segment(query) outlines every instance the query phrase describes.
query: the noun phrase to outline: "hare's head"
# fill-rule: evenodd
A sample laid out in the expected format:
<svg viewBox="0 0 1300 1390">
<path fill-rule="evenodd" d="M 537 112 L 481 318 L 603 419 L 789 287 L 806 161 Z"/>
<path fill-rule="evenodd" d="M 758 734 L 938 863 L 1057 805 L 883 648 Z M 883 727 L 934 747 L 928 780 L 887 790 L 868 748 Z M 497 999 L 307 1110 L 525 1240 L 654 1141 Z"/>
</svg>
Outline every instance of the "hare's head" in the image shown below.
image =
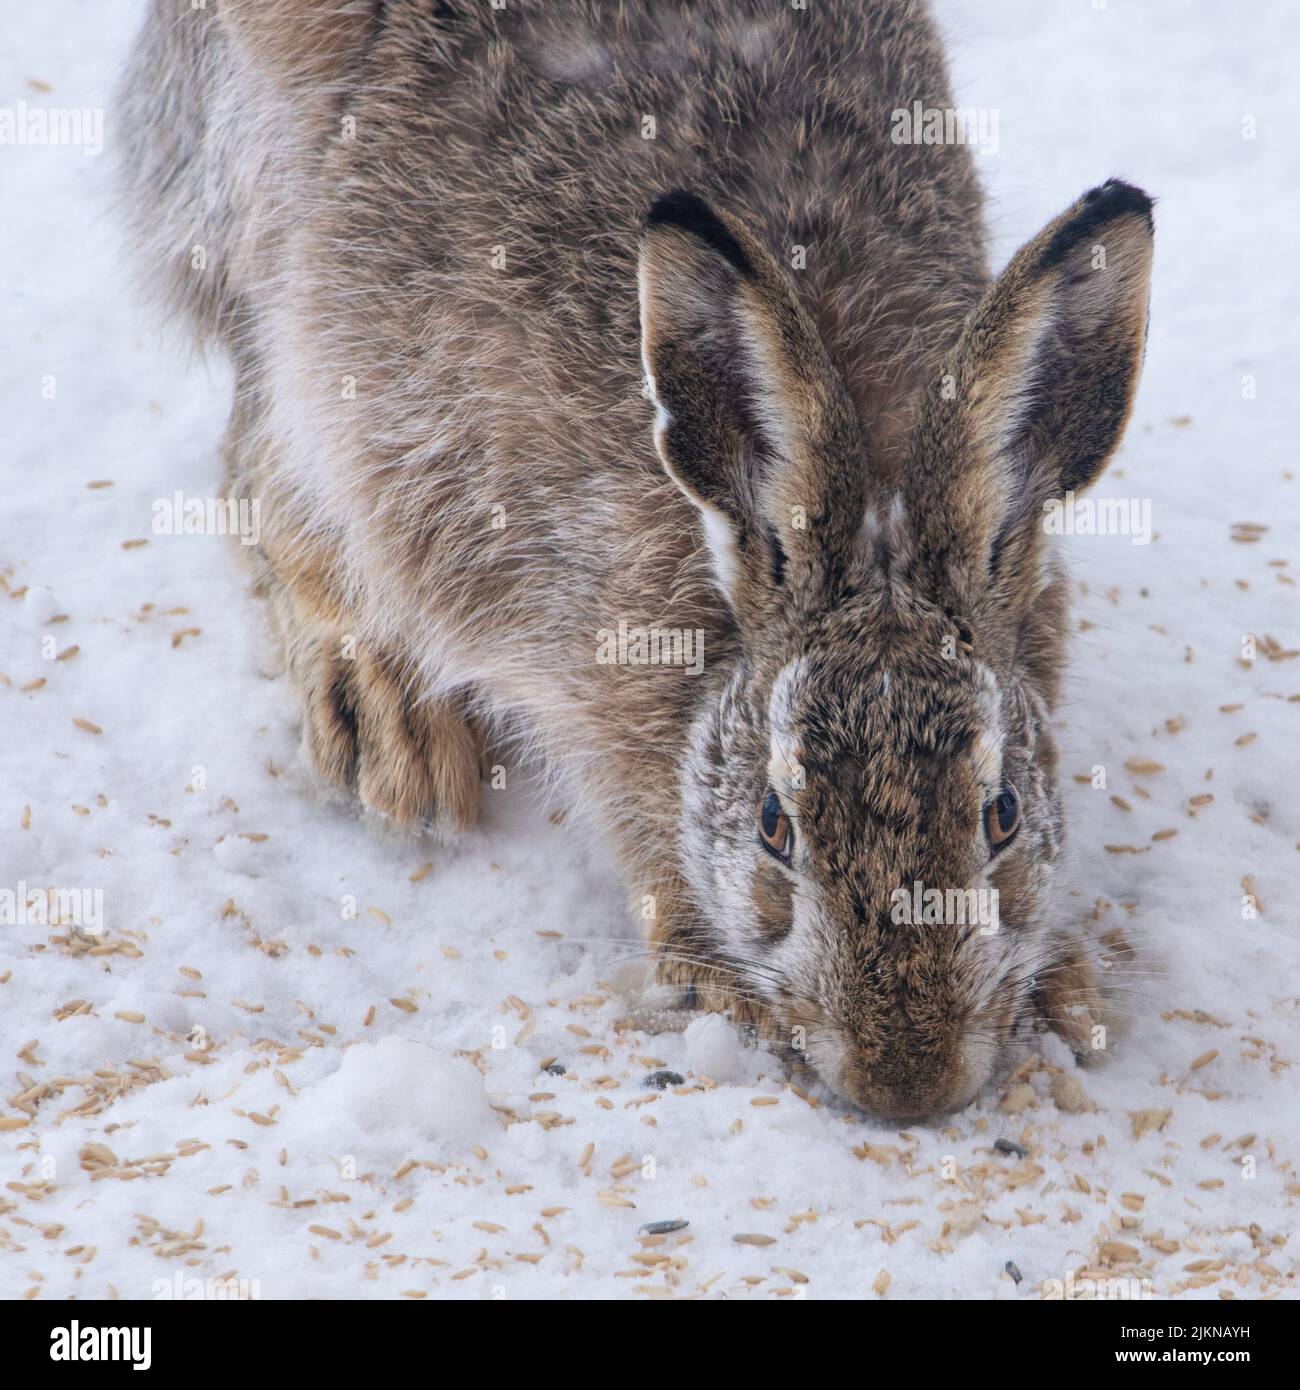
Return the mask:
<svg viewBox="0 0 1300 1390">
<path fill-rule="evenodd" d="M 901 485 L 890 493 L 872 479 L 871 442 L 812 324 L 772 258 L 740 224 L 686 193 L 669 194 L 652 208 L 641 247 L 643 357 L 662 464 L 698 510 L 718 581 L 735 615 L 743 655 L 719 699 L 698 722 L 684 773 L 683 869 L 707 918 L 699 951 L 728 965 L 742 993 L 758 997 L 830 1086 L 864 1110 L 899 1119 L 939 1113 L 972 1099 L 1019 1028 L 1039 1016 L 1078 1040 L 1070 1010 L 1088 981 L 1047 898 L 1062 835 L 1049 719 L 1066 642 L 1064 584 L 1051 557 L 1043 509 L 1098 477 L 1126 424 L 1143 353 L 1152 241 L 1151 200 L 1114 180 L 1084 197 L 1017 254 L 971 315 L 943 374 L 920 403 Z"/>
</svg>

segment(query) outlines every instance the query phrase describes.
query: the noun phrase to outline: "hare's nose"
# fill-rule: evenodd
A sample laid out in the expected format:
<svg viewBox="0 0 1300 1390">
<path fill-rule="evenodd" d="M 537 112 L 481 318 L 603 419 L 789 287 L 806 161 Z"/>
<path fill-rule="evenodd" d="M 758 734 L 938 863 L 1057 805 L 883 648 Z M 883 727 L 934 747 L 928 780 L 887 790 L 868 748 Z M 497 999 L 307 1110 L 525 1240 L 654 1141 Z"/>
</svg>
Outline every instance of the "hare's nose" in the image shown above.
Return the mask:
<svg viewBox="0 0 1300 1390">
<path fill-rule="evenodd" d="M 985 1058 L 972 1056 L 969 1049 L 958 1049 L 955 1054 L 939 1055 L 907 1050 L 904 1045 L 895 1056 L 845 1061 L 837 1088 L 841 1094 L 870 1115 L 896 1125 L 935 1119 L 967 1106 L 979 1092 L 989 1072 Z"/>
<path fill-rule="evenodd" d="M 937 1120 L 960 1108 L 962 1103 L 948 1100 L 938 1100 L 928 1103 L 919 1097 L 905 1096 L 890 1097 L 872 1096 L 861 1103 L 861 1108 L 874 1118 L 901 1127 Z"/>
</svg>

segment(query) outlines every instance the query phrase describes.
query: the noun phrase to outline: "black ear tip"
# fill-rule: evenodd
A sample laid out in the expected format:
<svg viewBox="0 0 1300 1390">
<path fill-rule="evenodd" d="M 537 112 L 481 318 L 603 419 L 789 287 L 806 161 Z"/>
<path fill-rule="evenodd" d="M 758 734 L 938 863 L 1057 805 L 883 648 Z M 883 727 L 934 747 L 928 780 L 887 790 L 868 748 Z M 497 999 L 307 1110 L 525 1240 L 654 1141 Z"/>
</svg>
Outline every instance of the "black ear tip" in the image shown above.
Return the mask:
<svg viewBox="0 0 1300 1390">
<path fill-rule="evenodd" d="M 1153 230 L 1153 199 L 1141 189 L 1115 177 L 1088 191 L 1080 200 L 1076 211 L 1058 228 L 1044 251 L 1041 264 L 1046 269 L 1061 261 L 1078 246 L 1099 233 L 1103 227 L 1126 215 L 1135 215 L 1142 219 L 1149 233 Z"/>
<path fill-rule="evenodd" d="M 677 188 L 660 195 L 651 206 L 646 218 L 647 226 L 666 224 L 680 225 L 702 220 L 717 220 L 706 202 L 691 190 Z"/>
<path fill-rule="evenodd" d="M 1104 208 L 1104 215 L 1109 218 L 1129 213 L 1141 216 L 1150 224 L 1152 220 L 1153 200 L 1143 189 L 1117 178 L 1111 178 L 1102 185 L 1089 191 L 1083 200 L 1086 205 Z"/>
<path fill-rule="evenodd" d="M 753 267 L 749 257 L 735 235 L 700 196 L 688 190 L 674 189 L 658 197 L 649 209 L 645 224 L 647 230 L 657 227 L 674 227 L 695 237 L 710 247 L 743 275 L 753 275 Z"/>
</svg>

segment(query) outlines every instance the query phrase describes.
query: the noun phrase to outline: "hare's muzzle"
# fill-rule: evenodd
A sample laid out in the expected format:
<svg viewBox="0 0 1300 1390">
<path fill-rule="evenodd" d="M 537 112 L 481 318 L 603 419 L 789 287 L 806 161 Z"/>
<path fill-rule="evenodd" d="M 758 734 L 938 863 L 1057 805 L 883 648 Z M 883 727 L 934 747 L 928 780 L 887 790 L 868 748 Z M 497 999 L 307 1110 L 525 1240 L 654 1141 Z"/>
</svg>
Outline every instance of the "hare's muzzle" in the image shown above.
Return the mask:
<svg viewBox="0 0 1300 1390">
<path fill-rule="evenodd" d="M 903 1031 L 881 1046 L 850 1042 L 845 1044 L 833 1074 L 819 1064 L 824 1079 L 847 1101 L 875 1118 L 900 1124 L 931 1120 L 963 1108 L 976 1097 L 993 1073 L 998 1049 L 993 1043 L 978 1036 L 957 1037 L 951 1045 L 935 1047 L 930 1040 L 912 1037 Z"/>
</svg>

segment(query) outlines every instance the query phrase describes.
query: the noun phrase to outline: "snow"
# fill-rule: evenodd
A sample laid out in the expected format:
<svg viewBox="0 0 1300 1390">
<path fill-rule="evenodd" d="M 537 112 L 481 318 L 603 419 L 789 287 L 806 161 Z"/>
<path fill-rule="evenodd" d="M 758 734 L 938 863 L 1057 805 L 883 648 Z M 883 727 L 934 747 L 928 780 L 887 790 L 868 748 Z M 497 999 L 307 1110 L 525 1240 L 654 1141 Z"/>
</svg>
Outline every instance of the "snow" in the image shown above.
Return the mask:
<svg viewBox="0 0 1300 1390">
<path fill-rule="evenodd" d="M 749 1079 L 745 1047 L 737 1030 L 725 1017 L 715 1014 L 704 1014 L 692 1020 L 683 1033 L 688 1065 L 697 1074 L 719 1082 L 733 1083 Z"/>
<path fill-rule="evenodd" d="M 481 1141 L 497 1128 L 479 1070 L 465 1058 L 445 1055 L 414 1039 L 387 1036 L 376 1043 L 364 1042 L 346 1052 L 341 1066 L 315 1089 L 308 1118 L 327 1128 L 328 1133 L 316 1135 L 301 1134 L 299 1141 L 319 1142 L 326 1150 L 333 1143 L 364 1150 L 383 1142 L 399 1159 L 414 1146 L 445 1141 L 454 1147 L 467 1140 Z"/>
<path fill-rule="evenodd" d="M 902 1134 L 801 1095 L 723 1019 L 675 1019 L 653 992 L 608 850 L 596 831 L 535 790 L 484 791 L 485 824 L 447 846 L 384 832 L 314 789 L 302 763 L 290 696 L 266 671 L 226 539 L 152 533 L 154 499 L 214 494 L 230 381 L 223 364 L 193 362 L 137 310 L 108 203 L 112 84 L 143 7 L 135 0 L 49 0 L 8 14 L 0 104 L 106 107 L 103 157 L 64 147 L 0 147 L 4 431 L 0 446 L 0 888 L 82 889 L 89 922 L 99 892 L 104 930 L 85 934 L 30 913 L 0 930 L 0 1289 L 6 1297 L 151 1297 L 156 1281 L 237 1275 L 271 1298 L 917 1297 L 1031 1299 L 1104 1270 L 1157 1297 L 1295 1294 L 1300 960 L 1296 552 L 1295 407 L 1297 96 L 1290 68 L 1300 22 L 1283 0 L 1242 6 L 1027 0 L 943 7 L 959 105 L 999 111 L 997 150 L 979 156 L 998 262 L 1085 188 L 1118 173 L 1157 195 L 1157 258 L 1147 365 L 1129 434 L 1100 494 L 1150 500 L 1154 538 L 1068 536 L 1082 619 L 1060 731 L 1071 835 L 1074 912 L 1110 944 L 1116 1025 L 1100 1063 L 1081 1072 L 1055 1037 L 962 1115 Z M 678 1235 L 640 1237 L 647 1221 L 689 1220 Z M 643 1079 L 668 1067 L 687 1085 L 654 1092 Z"/>
</svg>

